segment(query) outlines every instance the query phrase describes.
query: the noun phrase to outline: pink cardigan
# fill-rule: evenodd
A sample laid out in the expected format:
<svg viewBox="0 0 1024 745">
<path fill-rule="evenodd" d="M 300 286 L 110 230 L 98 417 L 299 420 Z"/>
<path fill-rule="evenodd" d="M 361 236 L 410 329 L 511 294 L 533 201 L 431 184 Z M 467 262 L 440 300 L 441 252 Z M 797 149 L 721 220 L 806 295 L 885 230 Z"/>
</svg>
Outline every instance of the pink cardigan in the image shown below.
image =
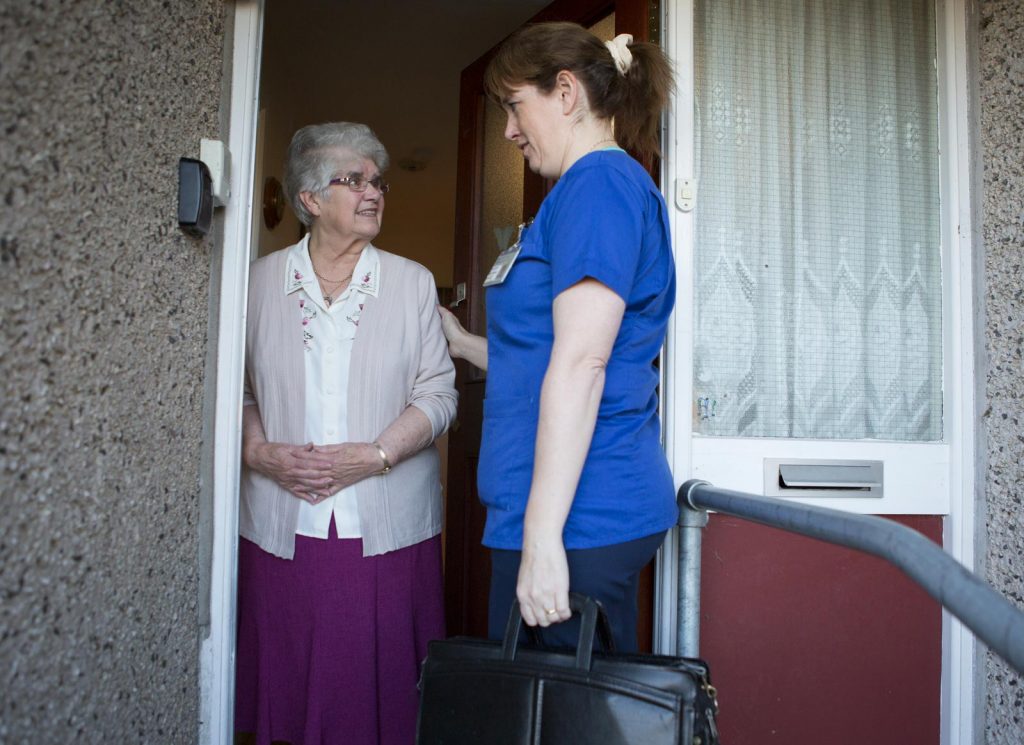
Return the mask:
<svg viewBox="0 0 1024 745">
<path fill-rule="evenodd" d="M 455 416 L 457 397 L 454 387 L 455 374 L 436 308 L 436 289 L 431 273 L 416 262 L 380 250 L 380 280 L 378 297 L 367 297 L 353 345 L 348 393 L 348 431 L 351 442 L 372 442 L 411 404 L 428 417 L 435 438 L 445 432 Z M 304 351 L 298 307 L 284 291 L 287 248 L 259 259 L 251 266 L 246 327 L 246 405 L 258 404 L 267 440 L 302 444 L 305 428 Z M 411 545 L 437 535 L 443 526 L 438 448 L 432 444 L 394 467 L 390 473 L 367 478 L 355 485 L 364 555 L 376 555 Z M 275 482 L 242 465 L 239 533 L 273 555 L 291 559 L 300 502 Z"/>
</svg>

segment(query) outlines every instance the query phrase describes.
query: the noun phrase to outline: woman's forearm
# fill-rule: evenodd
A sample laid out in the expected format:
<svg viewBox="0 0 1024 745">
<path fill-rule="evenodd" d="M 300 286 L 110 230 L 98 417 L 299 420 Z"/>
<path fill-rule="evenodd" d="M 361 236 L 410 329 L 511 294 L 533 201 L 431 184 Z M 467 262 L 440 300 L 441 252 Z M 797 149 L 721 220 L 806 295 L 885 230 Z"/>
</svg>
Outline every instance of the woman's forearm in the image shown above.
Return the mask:
<svg viewBox="0 0 1024 745">
<path fill-rule="evenodd" d="M 433 439 L 432 425 L 427 415 L 411 405 L 372 442 L 348 442 L 337 444 L 315 446 L 314 453 L 329 459 L 331 476 L 329 487 L 332 493 L 370 477 L 381 475 L 388 468 L 392 468 L 431 443 Z"/>
<path fill-rule="evenodd" d="M 265 444 L 267 441 L 258 405 L 252 404 L 243 406 L 242 419 L 242 459 L 246 466 L 258 471 L 257 452 L 259 446 Z"/>
<path fill-rule="evenodd" d="M 427 416 L 415 406 L 408 406 L 399 417 L 380 434 L 376 441 L 384 452 L 390 465 L 394 466 L 428 446 L 433 440 L 433 432 L 431 423 Z"/>
</svg>

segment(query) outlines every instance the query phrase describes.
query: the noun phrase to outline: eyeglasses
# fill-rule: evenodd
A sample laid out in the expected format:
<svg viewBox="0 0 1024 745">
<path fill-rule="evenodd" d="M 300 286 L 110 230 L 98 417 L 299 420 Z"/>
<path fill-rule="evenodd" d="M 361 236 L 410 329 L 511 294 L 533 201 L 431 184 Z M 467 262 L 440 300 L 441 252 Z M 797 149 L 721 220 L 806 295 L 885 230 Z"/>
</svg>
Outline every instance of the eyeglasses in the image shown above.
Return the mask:
<svg viewBox="0 0 1024 745">
<path fill-rule="evenodd" d="M 380 175 L 367 179 L 361 175 L 356 174 L 350 176 L 334 178 L 328 181 L 328 185 L 346 185 L 354 192 L 360 193 L 365 192 L 368 186 L 372 185 L 376 190 L 382 194 L 388 193 L 390 186 Z"/>
</svg>

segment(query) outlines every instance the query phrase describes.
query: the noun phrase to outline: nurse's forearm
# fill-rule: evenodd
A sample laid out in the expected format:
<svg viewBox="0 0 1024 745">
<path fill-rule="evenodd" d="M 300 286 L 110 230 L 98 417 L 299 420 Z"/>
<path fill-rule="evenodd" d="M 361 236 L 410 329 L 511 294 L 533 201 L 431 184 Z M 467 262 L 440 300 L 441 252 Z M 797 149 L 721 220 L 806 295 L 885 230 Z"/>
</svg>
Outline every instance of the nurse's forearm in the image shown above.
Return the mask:
<svg viewBox="0 0 1024 745">
<path fill-rule="evenodd" d="M 613 291 L 593 280 L 585 280 L 560 294 L 555 300 L 553 314 L 555 338 L 550 361 L 542 386 L 533 478 L 524 521 L 524 550 L 529 542 L 549 544 L 561 537 L 591 443 L 605 382 L 605 370 L 624 312 L 624 303 Z"/>
<path fill-rule="evenodd" d="M 592 361 L 557 360 L 553 358 L 542 387 L 533 476 L 524 522 L 524 548 L 560 542 L 564 526 L 571 507 L 593 435 L 605 379 L 604 366 Z"/>
<path fill-rule="evenodd" d="M 438 310 L 442 323 L 442 329 L 448 341 L 450 355 L 456 359 L 464 359 L 482 370 L 486 371 L 488 362 L 488 348 L 487 337 L 468 333 L 451 311 L 439 305 Z"/>
<path fill-rule="evenodd" d="M 488 362 L 488 348 L 487 337 L 479 336 L 466 332 L 456 343 L 449 342 L 449 348 L 453 357 L 464 359 L 482 370 L 486 371 Z"/>
</svg>

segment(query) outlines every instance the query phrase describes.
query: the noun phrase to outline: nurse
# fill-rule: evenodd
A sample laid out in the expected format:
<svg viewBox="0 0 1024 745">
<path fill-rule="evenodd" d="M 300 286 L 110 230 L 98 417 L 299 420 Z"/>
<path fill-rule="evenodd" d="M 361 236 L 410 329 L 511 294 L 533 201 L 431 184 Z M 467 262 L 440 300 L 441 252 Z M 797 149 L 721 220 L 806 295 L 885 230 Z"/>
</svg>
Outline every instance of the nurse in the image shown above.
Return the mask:
<svg viewBox="0 0 1024 745">
<path fill-rule="evenodd" d="M 504 42 L 486 71 L 486 88 L 508 113 L 505 137 L 519 148 L 532 171 L 557 182 L 513 247 L 502 255 L 486 279 L 487 337 L 470 335 L 447 310 L 440 309 L 451 354 L 488 371 L 478 487 L 488 513 L 483 541 L 492 551 L 489 634 L 500 639 L 512 603 L 517 601 L 526 624 L 548 627 L 543 637 L 548 644 L 576 645 L 576 623 L 570 623 L 569 589 L 599 598 L 609 614 L 618 650 L 636 650 L 638 576 L 677 519 L 673 480 L 660 441 L 656 364 L 674 301 L 674 271 L 667 210 L 661 193 L 644 168 L 621 148 L 645 155 L 658 153 L 659 120 L 672 84 L 671 65 L 658 47 L 621 35 L 605 43 L 577 24 L 548 23 L 526 26 Z"/>
</svg>

